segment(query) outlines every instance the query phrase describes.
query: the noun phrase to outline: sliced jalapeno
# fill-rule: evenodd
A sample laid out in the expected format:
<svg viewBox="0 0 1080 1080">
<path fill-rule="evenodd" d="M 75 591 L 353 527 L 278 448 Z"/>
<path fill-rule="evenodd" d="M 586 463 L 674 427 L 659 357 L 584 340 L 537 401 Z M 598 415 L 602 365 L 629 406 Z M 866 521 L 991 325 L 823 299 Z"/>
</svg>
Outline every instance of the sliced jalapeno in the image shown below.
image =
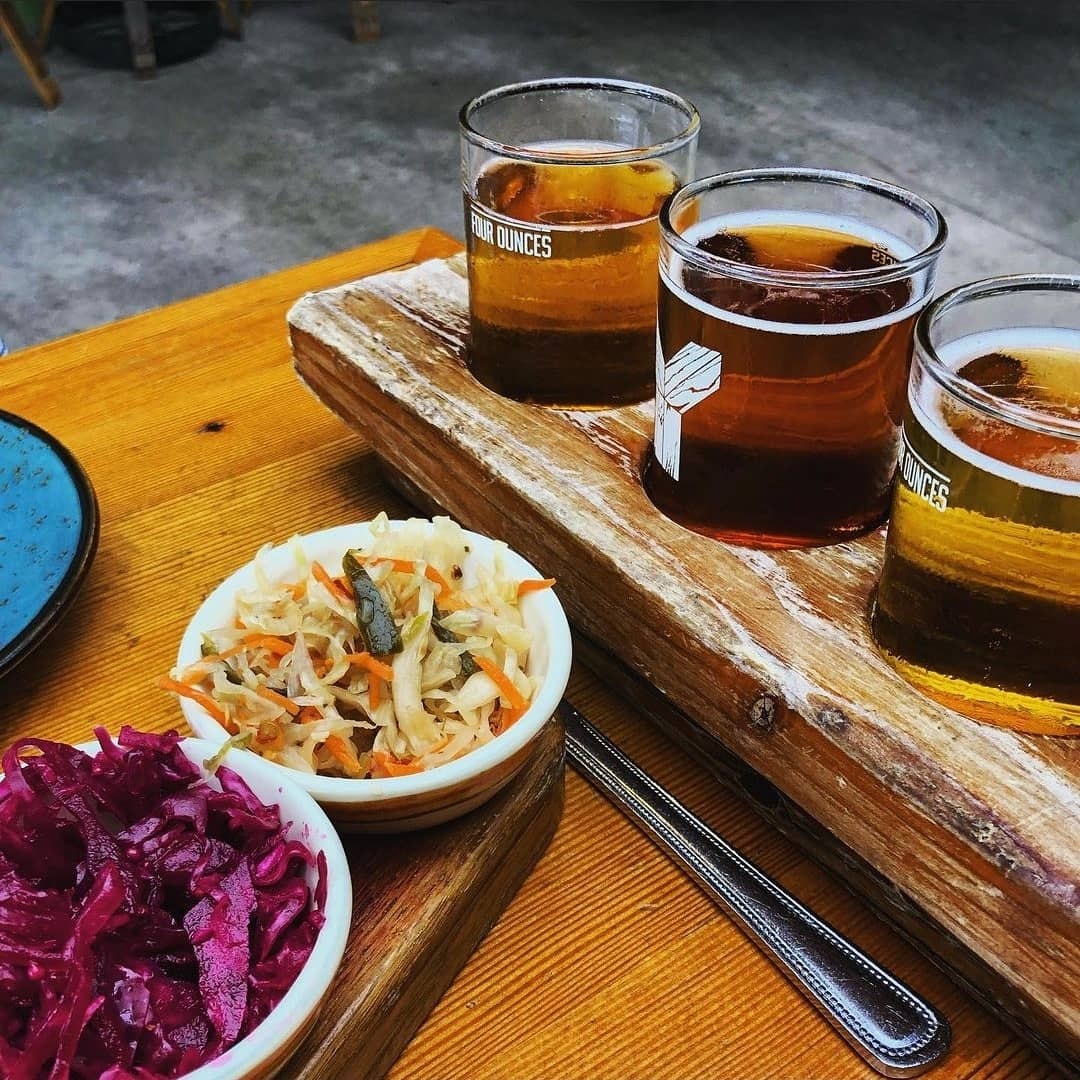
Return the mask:
<svg viewBox="0 0 1080 1080">
<path fill-rule="evenodd" d="M 403 645 L 401 636 L 388 605 L 379 590 L 361 563 L 362 553 L 349 550 L 343 557 L 343 569 L 349 580 L 356 602 L 358 627 L 367 651 L 375 657 L 401 652 Z"/>
</svg>

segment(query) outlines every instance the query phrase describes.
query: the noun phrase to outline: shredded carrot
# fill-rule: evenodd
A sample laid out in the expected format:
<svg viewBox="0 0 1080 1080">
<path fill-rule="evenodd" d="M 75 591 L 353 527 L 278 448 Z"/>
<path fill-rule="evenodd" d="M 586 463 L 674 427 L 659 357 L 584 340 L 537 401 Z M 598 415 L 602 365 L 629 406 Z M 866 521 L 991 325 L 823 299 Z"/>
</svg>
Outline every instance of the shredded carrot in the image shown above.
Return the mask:
<svg viewBox="0 0 1080 1080">
<path fill-rule="evenodd" d="M 557 579 L 551 578 L 543 579 L 528 579 L 520 581 L 517 590 L 517 596 L 519 599 L 523 596 L 529 593 L 549 588 L 555 585 Z"/>
<path fill-rule="evenodd" d="M 384 562 L 390 563 L 395 571 L 406 573 L 417 573 L 417 563 L 413 560 L 372 555 L 366 558 L 367 563 Z M 454 592 L 451 586 L 437 569 L 429 564 L 425 564 L 424 576 L 438 586 L 439 590 L 438 599 L 440 603 Z"/>
<path fill-rule="evenodd" d="M 483 672 L 489 676 L 500 691 L 500 695 L 508 701 L 513 709 L 519 709 L 524 710 L 527 706 L 526 700 L 512 681 L 498 666 L 495 662 L 485 657 L 474 654 L 474 659 Z"/>
<path fill-rule="evenodd" d="M 239 616 L 234 617 L 234 628 L 239 629 L 246 629 L 246 622 Z"/>
<path fill-rule="evenodd" d="M 243 640 L 245 647 L 262 648 L 276 656 L 282 656 L 292 651 L 294 645 L 279 637 L 260 634 L 252 634 L 246 636 Z"/>
<path fill-rule="evenodd" d="M 438 603 L 441 611 L 447 613 L 474 607 L 474 604 L 459 593 L 454 592 L 447 596 L 442 596 L 438 598 Z"/>
<path fill-rule="evenodd" d="M 184 681 L 188 681 L 193 677 L 190 673 L 201 664 L 223 661 L 241 653 L 246 649 L 261 647 L 265 649 L 275 656 L 279 658 L 292 650 L 293 645 L 277 637 L 254 633 L 245 636 L 241 642 L 214 654 L 206 655 L 191 665 L 185 670 Z M 202 678 L 205 672 L 196 673 L 197 678 Z"/>
<path fill-rule="evenodd" d="M 439 587 L 438 599 L 448 598 L 454 590 L 437 569 L 430 565 L 426 565 L 424 573 L 426 577 Z"/>
<path fill-rule="evenodd" d="M 245 647 L 241 645 L 225 651 L 220 654 L 210 654 L 202 657 L 185 668 L 181 674 L 179 681 L 189 685 L 202 681 L 209 673 L 205 665 L 222 661 L 242 650 Z"/>
<path fill-rule="evenodd" d="M 209 695 L 204 692 L 186 684 L 167 677 L 162 677 L 157 684 L 162 688 L 168 690 L 180 696 L 186 697 L 198 703 L 216 720 L 223 725 L 227 724 L 227 716 L 225 710 Z"/>
<path fill-rule="evenodd" d="M 409 775 L 415 774 L 423 771 L 423 767 L 418 762 L 402 762 L 386 751 L 373 751 L 372 756 L 372 777 L 387 777 Z"/>
<path fill-rule="evenodd" d="M 319 721 L 322 717 L 318 708 L 314 706 L 308 705 L 302 707 L 297 715 L 296 720 L 299 723 L 306 723 Z"/>
<path fill-rule="evenodd" d="M 382 681 L 376 674 L 372 673 L 369 682 L 369 698 L 370 706 L 373 711 L 378 708 L 381 702 L 381 697 Z"/>
<path fill-rule="evenodd" d="M 311 570 L 314 577 L 335 596 L 345 601 L 350 602 L 354 599 L 350 593 L 346 593 L 335 581 L 318 561 L 313 561 L 311 565 Z"/>
<path fill-rule="evenodd" d="M 392 667 L 376 659 L 368 652 L 363 652 L 346 654 L 346 659 L 351 663 L 361 666 L 373 674 L 387 681 L 393 681 L 393 671 Z"/>
<path fill-rule="evenodd" d="M 526 709 L 516 709 L 501 707 L 494 711 L 488 721 L 489 727 L 494 735 L 501 734 L 511 727 L 524 713 Z"/>
<path fill-rule="evenodd" d="M 524 715 L 528 706 L 520 708 L 503 708 L 499 711 L 498 726 L 495 733 L 500 734 L 505 731 Z"/>
<path fill-rule="evenodd" d="M 265 686 L 261 685 L 256 688 L 255 693 L 264 699 L 278 705 L 286 710 L 290 715 L 294 716 L 298 715 L 301 707 L 288 698 Z"/>
<path fill-rule="evenodd" d="M 336 592 L 336 586 L 333 580 L 319 561 L 313 561 L 311 568 L 312 575 L 331 592 Z"/>
<path fill-rule="evenodd" d="M 291 586 L 289 590 L 293 600 L 298 601 L 304 598 L 307 592 L 307 581 L 299 581 Z"/>
<path fill-rule="evenodd" d="M 326 739 L 325 746 L 343 767 L 350 776 L 359 776 L 363 773 L 354 748 L 350 743 L 338 736 L 331 734 Z"/>
</svg>

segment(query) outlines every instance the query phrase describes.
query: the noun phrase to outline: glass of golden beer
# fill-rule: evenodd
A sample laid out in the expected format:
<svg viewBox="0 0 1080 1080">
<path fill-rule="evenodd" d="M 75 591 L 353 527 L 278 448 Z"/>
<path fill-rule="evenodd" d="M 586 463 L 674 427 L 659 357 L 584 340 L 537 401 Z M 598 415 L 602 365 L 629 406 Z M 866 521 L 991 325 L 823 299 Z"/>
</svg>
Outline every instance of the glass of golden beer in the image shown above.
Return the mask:
<svg viewBox="0 0 1080 1080">
<path fill-rule="evenodd" d="M 649 86 L 615 80 L 568 78 L 536 81 L 497 88 L 465 104 L 460 116 L 462 167 L 469 274 L 471 339 L 467 362 L 478 380 L 506 397 L 540 404 L 582 408 L 607 407 L 649 399 L 653 392 L 658 212 L 665 199 L 691 176 L 699 126 L 697 109 L 672 93 Z"/>
<path fill-rule="evenodd" d="M 918 321 L 896 488 L 881 578 L 870 616 L 873 635 L 884 654 L 903 676 L 928 695 L 976 719 L 1035 733 L 1080 735 L 1080 277 L 1018 276 L 992 279 L 957 288 L 935 301 Z"/>
<path fill-rule="evenodd" d="M 947 225 L 926 199 L 882 181 L 838 171 L 775 168 L 729 173 L 699 180 L 681 189 L 662 207 L 654 444 L 643 473 L 646 490 L 663 513 L 691 529 L 724 540 L 759 547 L 799 547 L 845 540 L 879 526 L 887 514 L 916 317 L 930 297 Z"/>
</svg>

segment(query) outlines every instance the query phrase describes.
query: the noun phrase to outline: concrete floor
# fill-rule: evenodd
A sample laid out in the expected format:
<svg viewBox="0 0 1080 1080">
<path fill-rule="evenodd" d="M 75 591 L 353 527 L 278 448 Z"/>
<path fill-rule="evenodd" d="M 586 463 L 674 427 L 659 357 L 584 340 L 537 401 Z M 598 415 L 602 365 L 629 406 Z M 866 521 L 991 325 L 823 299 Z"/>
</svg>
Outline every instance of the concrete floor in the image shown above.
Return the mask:
<svg viewBox="0 0 1080 1080">
<path fill-rule="evenodd" d="M 1080 7 L 1072 1 L 897 3 L 438 3 L 379 0 L 383 37 L 375 44 L 353 45 L 346 38 L 347 0 L 290 3 L 257 0 L 244 42 L 223 41 L 202 57 L 161 71 L 156 81 L 138 82 L 127 72 L 96 70 L 54 48 L 48 59 L 65 99 L 55 113 L 43 112 L 9 51 L 0 53 L 0 336 L 20 347 L 425 223 L 461 235 L 456 112 L 467 97 L 501 83 L 552 74 L 606 74 L 664 84 L 694 100 L 704 117 L 699 173 L 772 163 L 834 165 L 889 178 L 931 197 L 948 217 L 952 233 L 942 269 L 942 284 L 1009 271 L 1080 272 Z"/>
</svg>

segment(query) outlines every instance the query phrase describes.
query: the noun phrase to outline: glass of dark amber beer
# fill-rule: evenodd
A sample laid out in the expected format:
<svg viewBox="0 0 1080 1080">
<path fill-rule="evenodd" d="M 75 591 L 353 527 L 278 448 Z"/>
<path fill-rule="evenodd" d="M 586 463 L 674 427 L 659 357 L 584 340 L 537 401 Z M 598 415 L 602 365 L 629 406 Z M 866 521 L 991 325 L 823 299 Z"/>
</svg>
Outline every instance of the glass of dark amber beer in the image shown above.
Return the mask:
<svg viewBox="0 0 1080 1080">
<path fill-rule="evenodd" d="M 643 472 L 646 491 L 664 513 L 689 528 L 720 539 L 760 547 L 810 546 L 844 540 L 881 525 L 888 511 L 916 317 L 931 295 L 937 261 L 947 236 L 943 218 L 927 200 L 889 183 L 843 172 L 793 168 L 732 172 L 696 181 L 678 191 L 662 208 L 654 445 Z"/>
<path fill-rule="evenodd" d="M 700 118 L 692 105 L 665 90 L 618 80 L 566 78 L 503 86 L 467 103 L 460 114 L 462 166 L 469 276 L 471 335 L 467 364 L 481 382 L 505 396 L 539 404 L 584 408 L 607 407 L 646 400 L 653 394 L 658 212 L 665 199 L 692 174 Z"/>
<path fill-rule="evenodd" d="M 1080 277 L 1018 276 L 985 280 L 951 291 L 932 304 L 918 321 L 897 481 L 881 578 L 870 616 L 873 635 L 885 655 L 904 677 L 930 696 L 976 719 L 1035 733 L 1080 735 Z"/>
</svg>

